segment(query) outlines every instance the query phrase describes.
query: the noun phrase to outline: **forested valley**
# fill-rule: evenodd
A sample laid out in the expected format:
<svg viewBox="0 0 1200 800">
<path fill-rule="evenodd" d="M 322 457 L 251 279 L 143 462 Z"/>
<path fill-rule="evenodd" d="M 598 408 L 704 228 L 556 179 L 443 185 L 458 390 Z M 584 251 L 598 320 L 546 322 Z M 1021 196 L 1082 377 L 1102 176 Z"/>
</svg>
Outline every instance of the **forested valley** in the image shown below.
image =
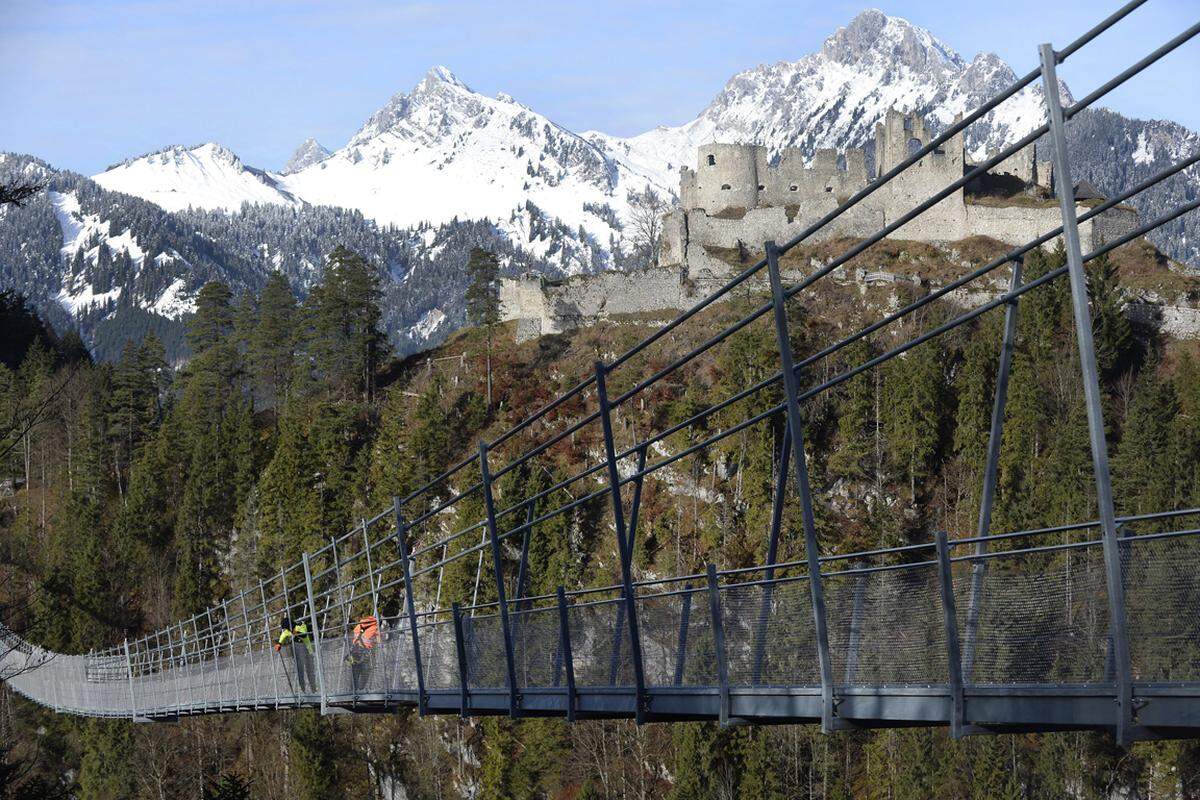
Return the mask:
<svg viewBox="0 0 1200 800">
<path fill-rule="evenodd" d="M 277 273 L 256 296 L 205 284 L 186 332 L 190 361 L 173 371 L 154 335 L 126 343 L 114 362 L 94 361 L 76 335 L 55 333 L 13 292 L 0 295 L 0 588 L 5 623 L 45 647 L 72 653 L 104 648 L 199 610 L 285 565 L 421 485 L 588 374 L 595 358 L 611 358 L 656 328 L 650 318 L 607 322 L 517 345 L 506 327 L 464 329 L 435 351 L 393 360 L 381 326 L 379 266 L 339 247 L 302 303 Z M 636 725 L 632 722 L 425 718 L 408 709 L 391 715 L 321 716 L 314 710 L 228 714 L 153 725 L 57 716 L 2 689 L 0 697 L 0 797 L 161 798 L 185 797 L 326 798 L 747 798 L 1200 798 L 1200 748 L 1192 741 L 1141 743 L 1124 753 L 1102 734 L 1062 733 L 952 738 L 939 728 L 821 733 L 817 726 L 720 727 L 711 723 Z M 927 540 L 938 527 L 960 537 L 974 534 L 1000 341 L 1000 309 L 865 373 L 806 403 L 809 460 L 823 548 L 834 553 Z M 1124 313 L 1123 262 L 1114 255 L 1091 269 L 1093 324 L 1100 354 L 1117 511 L 1200 507 L 1200 364 L 1191 346 L 1133 326 Z M 1067 285 L 1059 279 L 1022 298 L 994 521 L 997 532 L 1094 518 L 1095 496 Z M 730 437 L 647 484 L 634 568 L 641 575 L 670 575 L 762 563 L 782 419 Z M 746 329 L 621 412 L 622 425 L 660 431 L 778 370 L 774 331 L 765 325 Z M 616 575 L 616 546 L 601 505 L 585 505 L 538 528 L 530 553 L 532 592 L 611 583 Z M 815 352 L 836 332 L 862 327 L 890 298 L 837 286 L 805 296 L 793 311 L 797 353 Z M 621 390 L 763 301 L 757 290 L 715 309 L 627 370 Z M 862 361 L 940 322 L 946 311 L 935 305 L 910 323 L 839 352 L 808 380 Z M 595 461 L 598 442 L 580 435 L 549 450 L 542 471 L 512 477 L 546 486 Z M 444 576 L 441 603 L 471 599 L 475 562 L 466 558 Z M 781 559 L 803 556 L 797 509 L 788 504 Z M 1061 252 L 1029 255 L 1027 281 L 1061 264 Z M 682 431 L 663 442 L 666 450 L 682 450 L 697 432 Z M 705 423 L 714 431 L 742 418 L 722 411 Z M 490 407 L 484 382 L 489 351 L 493 386 Z"/>
</svg>

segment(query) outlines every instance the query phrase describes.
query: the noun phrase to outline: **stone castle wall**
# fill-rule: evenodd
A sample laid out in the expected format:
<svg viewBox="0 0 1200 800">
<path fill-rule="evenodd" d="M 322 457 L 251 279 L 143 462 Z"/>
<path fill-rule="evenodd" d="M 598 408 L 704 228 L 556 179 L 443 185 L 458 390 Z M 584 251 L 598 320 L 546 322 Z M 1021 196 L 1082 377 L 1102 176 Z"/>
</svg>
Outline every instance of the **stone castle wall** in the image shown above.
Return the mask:
<svg viewBox="0 0 1200 800">
<path fill-rule="evenodd" d="M 833 149 L 818 150 L 809 166 L 798 149 L 786 147 L 773 164 L 765 147 L 715 143 L 697 148 L 697 168 L 680 170 L 680 205 L 664 217 L 658 267 L 635 273 L 608 272 L 552 283 L 534 277 L 502 282 L 501 296 L 504 318 L 518 320 L 521 338 L 559 332 L 608 315 L 683 309 L 730 277 L 731 267 L 709 251 L 743 247 L 758 255 L 765 240 L 782 243 L 794 238 L 931 140 L 921 118 L 890 111 L 876 127 L 876 170 L 870 175 L 864 152 L 854 148 L 839 156 Z M 891 238 L 936 243 L 983 235 L 1015 247 L 1061 226 L 1058 206 L 1051 203 L 971 204 L 961 186 L 927 211 L 892 232 Z M 865 238 L 900 220 L 917 206 L 963 177 L 968 164 L 960 134 L 925 156 L 809 238 L 814 243 L 838 237 Z M 1002 161 L 985 176 L 990 183 L 1043 198 L 1053 183 L 1049 164 L 1037 161 L 1031 146 Z M 1131 209 L 1119 207 L 1079 226 L 1085 253 L 1136 228 L 1137 216 Z M 975 189 L 988 183 L 976 178 Z"/>
</svg>

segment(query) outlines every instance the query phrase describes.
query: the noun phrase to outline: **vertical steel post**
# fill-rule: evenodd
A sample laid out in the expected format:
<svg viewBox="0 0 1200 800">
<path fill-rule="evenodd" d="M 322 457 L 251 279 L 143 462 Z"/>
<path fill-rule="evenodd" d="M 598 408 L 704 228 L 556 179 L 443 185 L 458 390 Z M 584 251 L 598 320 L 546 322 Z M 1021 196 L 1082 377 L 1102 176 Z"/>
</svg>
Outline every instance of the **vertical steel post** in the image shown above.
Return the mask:
<svg viewBox="0 0 1200 800">
<path fill-rule="evenodd" d="M 137 720 L 137 709 L 134 686 L 132 662 L 127 637 L 123 641 L 124 654 L 126 659 L 130 705 L 131 720 Z"/>
<path fill-rule="evenodd" d="M 634 481 L 634 490 L 629 518 L 628 535 L 630 559 L 635 544 L 644 478 L 643 472 L 645 468 L 647 456 L 647 446 L 643 445 L 637 449 L 638 457 L 637 468 L 638 474 Z M 622 632 L 625 627 L 626 606 L 623 602 L 618 608 L 617 621 L 615 626 L 611 650 L 610 669 L 610 685 L 616 685 L 622 645 Z"/>
<path fill-rule="evenodd" d="M 237 710 L 241 700 L 241 692 L 238 666 L 236 663 L 236 655 L 234 651 L 235 639 L 229 618 L 228 599 L 222 601 L 226 634 L 229 638 L 229 650 L 230 654 L 229 669 L 232 673 L 234 686 L 234 709 Z"/>
<path fill-rule="evenodd" d="M 523 634 L 523 624 L 529 604 L 524 599 L 527 594 L 528 570 L 528 557 L 534 513 L 534 503 L 527 501 L 525 505 L 526 510 L 524 531 L 523 529 L 517 578 L 514 591 L 516 603 L 516 617 L 513 623 L 513 640 L 521 645 L 523 655 L 527 658 L 528 654 L 525 649 Z"/>
<path fill-rule="evenodd" d="M 1044 93 L 1049 117 L 1053 164 L 1063 221 L 1063 232 L 1085 399 L 1103 542 L 1111 629 L 1116 670 L 1117 715 L 1115 732 L 1117 743 L 1125 747 L 1133 738 L 1132 670 L 1126 628 L 1126 615 L 1120 546 L 1114 508 L 1107 452 L 1099 378 L 1088 303 L 1087 280 L 1083 265 L 1065 131 L 1065 124 L 1056 71 L 1058 57 L 1050 44 L 1042 44 L 1039 50 L 1041 61 Z"/>
<path fill-rule="evenodd" d="M 328 704 L 323 665 L 321 634 L 317 621 L 317 617 L 308 552 L 303 552 L 302 560 L 309 610 L 313 641 L 315 650 L 315 660 L 320 696 L 320 710 L 322 714 L 328 713 Z"/>
<path fill-rule="evenodd" d="M 951 708 L 950 721 L 952 738 L 961 738 L 963 731 L 964 704 L 961 665 L 961 656 L 958 637 L 957 616 L 950 559 L 946 533 L 940 530 L 935 533 L 940 589 L 944 619 L 949 687 L 951 694 Z"/>
<path fill-rule="evenodd" d="M 528 557 L 532 526 L 532 521 L 534 517 L 534 502 L 527 502 L 525 524 L 522 538 L 517 578 L 514 592 L 518 611 L 522 610 L 526 604 L 522 601 L 527 594 L 528 570 Z"/>
<path fill-rule="evenodd" d="M 223 695 L 221 670 L 218 655 L 218 644 L 216 627 L 210 607 L 206 607 L 204 612 L 207 624 L 207 631 L 208 645 L 206 649 L 212 660 L 211 683 L 211 698 L 212 704 L 219 711 L 221 707 Z"/>
<path fill-rule="evenodd" d="M 296 674 L 296 686 L 291 686 L 291 680 L 287 674 L 287 667 L 286 662 L 281 656 L 280 660 L 284 674 L 293 695 L 294 702 L 299 706 L 299 693 L 301 688 L 299 684 L 299 671 L 295 664 L 295 649 L 297 645 L 295 637 L 291 637 L 288 642 L 293 656 L 293 669 Z M 287 568 L 283 567 L 280 572 L 281 587 L 283 592 L 284 612 L 287 617 L 294 622 L 291 609 L 290 594 L 286 579 Z M 315 609 L 310 605 L 313 615 L 314 625 L 315 627 Z M 323 701 L 324 693 L 322 692 L 321 696 Z"/>
<path fill-rule="evenodd" d="M 568 607 L 564 588 L 560 585 L 556 589 L 557 602 L 560 632 L 560 649 L 562 653 L 566 682 L 566 718 L 568 722 L 574 722 L 576 718 L 576 710 L 577 700 L 573 657 L 570 634 Z"/>
<path fill-rule="evenodd" d="M 256 708 L 260 700 L 257 677 L 258 673 L 257 660 L 253 645 L 253 639 L 246 601 L 246 590 L 242 590 L 239 594 L 242 612 L 245 641 L 244 645 L 245 653 L 250 663 L 252 684 L 252 699 L 251 708 Z"/>
<path fill-rule="evenodd" d="M 611 414 L 606 385 L 607 369 L 601 361 L 596 361 L 594 366 L 600 415 L 605 447 L 605 455 L 622 575 L 622 591 L 627 623 L 629 631 L 635 683 L 635 722 L 640 725 L 645 722 L 646 708 L 646 697 L 641 645 L 635 596 L 631 574 L 632 562 L 632 548 L 627 532 L 620 487 L 620 477 L 616 459 Z"/>
<path fill-rule="evenodd" d="M 790 469 L 790 453 L 791 441 L 790 430 L 785 426 L 781 444 L 776 480 L 773 493 L 773 501 L 768 540 L 766 564 L 767 568 L 764 573 L 763 595 L 758 617 L 755 636 L 755 651 L 751 681 L 753 685 L 760 685 L 765 655 L 765 646 L 774 586 L 774 566 L 777 560 L 778 542 L 786 496 L 787 482 Z"/>
<path fill-rule="evenodd" d="M 709 562 L 706 566 L 707 585 L 713 635 L 719 687 L 719 724 L 724 727 L 728 724 L 730 715 L 730 694 L 727 657 L 720 600 L 718 579 L 715 565 Z"/>
<path fill-rule="evenodd" d="M 259 586 L 262 605 L 263 621 L 263 626 L 268 658 L 271 668 L 272 688 L 274 695 L 275 707 L 278 708 L 279 702 L 278 674 L 276 670 L 277 662 L 282 660 L 281 655 L 279 659 L 270 659 L 270 653 L 274 644 L 271 634 L 270 617 L 265 590 L 265 582 L 261 580 Z M 287 602 L 285 594 L 285 609 Z"/>
<path fill-rule="evenodd" d="M 364 517 L 361 522 L 367 568 L 367 575 L 371 594 L 372 614 L 376 620 L 377 626 L 383 625 L 379 615 L 378 597 L 373 566 L 371 546 L 367 523 Z"/>
<path fill-rule="evenodd" d="M 407 542 L 407 524 L 403 514 L 400 497 L 393 497 L 393 504 L 395 523 L 395 532 L 405 583 L 405 599 L 407 615 L 410 628 L 418 695 L 418 711 L 420 716 L 425 716 L 427 712 L 427 699 L 416 617 L 414 592 L 412 582 L 410 557 Z"/>
<path fill-rule="evenodd" d="M 987 456 L 983 481 L 977 535 L 980 539 L 975 548 L 976 557 L 985 555 L 988 548 L 982 538 L 990 535 L 991 520 L 998 474 L 998 463 L 1001 447 L 1008 385 L 1015 345 L 1018 319 L 1018 297 L 1013 297 L 1005 306 L 1003 334 L 989 434 Z M 965 681 L 970 681 L 973 669 L 987 560 L 981 557 L 972 563 L 972 580 L 965 634 L 962 673 Z M 1023 259 L 1013 259 L 1010 283 L 1010 294 L 1021 288 Z"/>
<path fill-rule="evenodd" d="M 184 655 L 184 631 L 181 622 L 179 625 L 179 639 L 180 655 L 178 663 L 178 673 L 175 678 L 175 684 L 176 716 L 180 713 L 183 707 L 181 691 L 183 682 L 187 675 L 186 663 Z"/>
<path fill-rule="evenodd" d="M 460 688 L 460 717 L 464 718 L 468 717 L 469 701 L 469 679 L 468 664 L 460 603 L 454 602 L 452 606 L 452 616 L 456 647 Z"/>
<path fill-rule="evenodd" d="M 835 729 L 832 667 L 829 646 L 825 605 L 811 493 L 804 449 L 804 430 L 798 398 L 799 392 L 788 326 L 784 293 L 779 265 L 779 253 L 774 241 L 767 241 L 765 245 L 773 302 L 774 317 L 785 393 L 788 425 L 790 432 L 796 484 L 801 503 L 808 570 L 822 690 L 822 729 L 827 732 Z"/>
<path fill-rule="evenodd" d="M 509 717 L 516 718 L 519 712 L 519 689 L 517 684 L 512 633 L 503 576 L 502 553 L 497 532 L 491 474 L 488 463 L 488 444 L 481 440 L 479 444 L 479 454 L 488 534 L 490 539 L 497 595 L 505 652 L 509 699 Z"/>
<path fill-rule="evenodd" d="M 683 682 L 686 662 L 686 654 L 688 638 L 688 632 L 690 621 L 690 613 L 693 595 L 690 584 L 685 584 L 681 610 L 680 623 L 673 680 L 673 686 L 681 686 Z"/>
</svg>

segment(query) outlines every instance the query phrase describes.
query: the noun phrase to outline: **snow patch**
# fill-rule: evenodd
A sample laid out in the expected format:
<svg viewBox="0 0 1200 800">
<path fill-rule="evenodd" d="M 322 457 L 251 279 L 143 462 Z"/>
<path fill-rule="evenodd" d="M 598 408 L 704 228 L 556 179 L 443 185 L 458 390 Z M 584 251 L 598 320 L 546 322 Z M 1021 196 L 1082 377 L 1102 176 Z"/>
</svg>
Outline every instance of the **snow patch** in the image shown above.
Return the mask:
<svg viewBox="0 0 1200 800">
<path fill-rule="evenodd" d="M 174 281 L 167 287 L 153 304 L 149 306 L 147 310 L 171 319 L 176 319 L 195 311 L 195 302 L 193 298 L 186 297 L 184 293 L 185 281 L 180 277 Z"/>
<path fill-rule="evenodd" d="M 413 325 L 410 330 L 415 338 L 428 339 L 446 322 L 447 318 L 446 314 L 439 308 L 434 308 L 424 314 L 418 322 Z"/>
</svg>

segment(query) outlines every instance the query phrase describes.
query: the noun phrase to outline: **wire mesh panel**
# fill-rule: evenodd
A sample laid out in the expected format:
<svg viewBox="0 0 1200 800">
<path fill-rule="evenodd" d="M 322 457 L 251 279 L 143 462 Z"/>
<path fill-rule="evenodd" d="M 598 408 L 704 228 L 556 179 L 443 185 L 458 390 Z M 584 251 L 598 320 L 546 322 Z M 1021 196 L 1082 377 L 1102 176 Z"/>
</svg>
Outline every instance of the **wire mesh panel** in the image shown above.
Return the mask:
<svg viewBox="0 0 1200 800">
<path fill-rule="evenodd" d="M 629 627 L 625 617 L 624 602 L 618 599 L 572 604 L 568 611 L 575 681 L 578 686 L 632 686 L 634 682 L 629 643 Z"/>
<path fill-rule="evenodd" d="M 652 687 L 675 686 L 677 677 L 683 682 L 680 667 L 686 668 L 689 647 L 704 651 L 702 645 L 697 644 L 691 630 L 694 615 L 708 618 L 709 612 L 707 594 L 705 590 L 689 589 L 689 590 L 638 598 L 638 617 L 646 685 Z M 704 678 L 703 669 L 692 676 L 706 685 L 716 682 L 714 661 L 710 656 L 707 660 L 711 669 L 711 681 Z"/>
<path fill-rule="evenodd" d="M 1200 579 L 1200 536 L 1129 540 L 1122 545 L 1122 559 L 1133 679 L 1137 682 L 1200 680 Z"/>
<path fill-rule="evenodd" d="M 418 634 L 420 642 L 422 663 L 426 688 L 432 689 L 456 689 L 460 687 L 458 657 L 453 624 L 452 620 L 432 620 L 428 618 L 418 618 Z"/>
<path fill-rule="evenodd" d="M 379 675 L 379 691 L 414 691 L 418 689 L 416 663 L 412 646 L 412 638 L 408 617 L 400 615 L 385 621 L 380 644 L 381 650 L 376 660 L 376 665 Z"/>
<path fill-rule="evenodd" d="M 512 627 L 514 658 L 518 687 L 550 687 L 561 683 L 560 625 L 557 607 L 550 606 L 509 612 Z"/>
<path fill-rule="evenodd" d="M 498 613 L 478 616 L 464 616 L 463 627 L 468 666 L 467 672 L 468 686 L 472 689 L 496 689 L 507 690 L 508 680 L 505 643 L 501 617 Z"/>
<path fill-rule="evenodd" d="M 954 581 L 960 640 L 964 654 L 963 677 L 965 683 L 986 684 L 1093 684 L 1112 680 L 1108 608 L 1102 548 L 1098 544 L 1083 548 L 996 555 L 988 558 L 969 557 L 961 561 L 982 572 L 978 593 L 973 590 L 975 582 L 970 572 L 955 572 Z"/>
<path fill-rule="evenodd" d="M 835 682 L 847 685 L 927 684 L 947 683 L 945 623 L 936 564 L 917 564 L 885 569 L 847 571 L 823 577 L 827 606 L 832 666 Z"/>
<path fill-rule="evenodd" d="M 722 592 L 730 681 L 734 685 L 808 686 L 821 684 L 809 583 L 803 579 L 779 581 L 769 584 L 728 587 Z"/>
</svg>

